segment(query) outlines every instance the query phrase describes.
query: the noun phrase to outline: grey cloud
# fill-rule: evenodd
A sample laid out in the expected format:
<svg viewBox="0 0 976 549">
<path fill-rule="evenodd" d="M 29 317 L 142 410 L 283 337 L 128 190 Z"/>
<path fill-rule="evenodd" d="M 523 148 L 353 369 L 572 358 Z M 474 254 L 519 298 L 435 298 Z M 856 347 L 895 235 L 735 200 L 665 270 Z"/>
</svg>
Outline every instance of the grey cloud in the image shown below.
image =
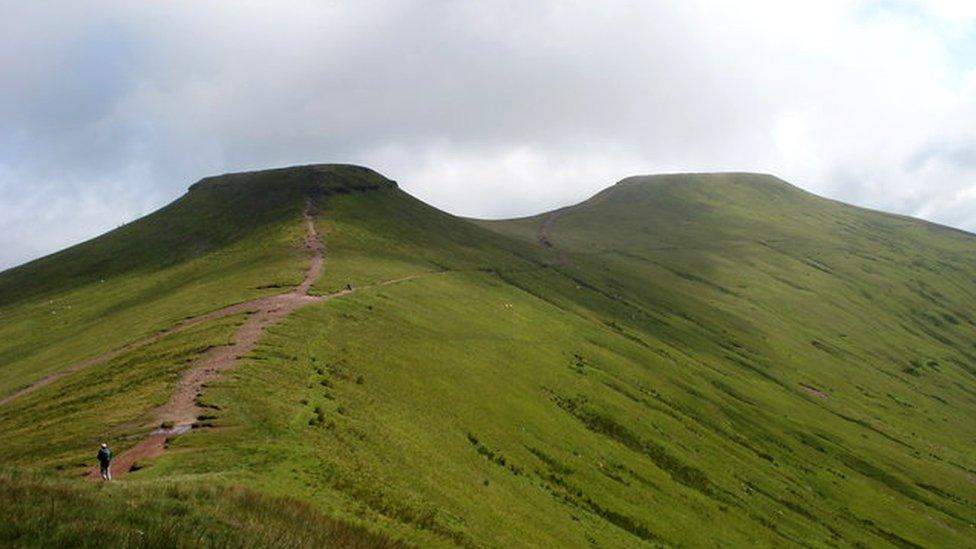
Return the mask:
<svg viewBox="0 0 976 549">
<path fill-rule="evenodd" d="M 905 164 L 906 171 L 917 172 L 929 164 L 935 162 L 944 163 L 963 170 L 976 170 L 976 141 L 966 143 L 940 144 L 929 145 L 912 156 Z"/>
</svg>

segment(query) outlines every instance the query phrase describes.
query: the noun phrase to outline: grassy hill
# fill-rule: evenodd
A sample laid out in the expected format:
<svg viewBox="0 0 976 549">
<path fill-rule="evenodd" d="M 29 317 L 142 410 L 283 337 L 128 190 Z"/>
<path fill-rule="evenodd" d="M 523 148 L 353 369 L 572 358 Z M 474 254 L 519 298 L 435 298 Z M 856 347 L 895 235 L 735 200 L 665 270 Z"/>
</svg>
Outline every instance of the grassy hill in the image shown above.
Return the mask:
<svg viewBox="0 0 976 549">
<path fill-rule="evenodd" d="M 238 544 L 302 546 L 403 544 L 426 546 L 976 546 L 976 313 L 976 237 L 922 221 L 864 210 L 810 195 L 772 177 L 752 174 L 677 175 L 629 178 L 576 206 L 526 219 L 487 222 L 456 218 L 417 201 L 375 172 L 351 166 L 310 166 L 209 178 L 167 208 L 91 242 L 0 274 L 0 399 L 87 359 L 91 363 L 0 406 L 4 493 L 41 493 L 2 501 L 12 519 L 0 532 L 0 541 L 26 545 L 97 539 L 134 544 Z M 99 440 L 125 452 L 156 426 L 154 412 L 208 348 L 229 344 L 248 316 L 245 310 L 128 349 L 124 346 L 183 319 L 289 289 L 299 282 L 310 258 L 302 245 L 302 212 L 310 212 L 325 249 L 325 269 L 310 293 L 325 296 L 266 328 L 256 346 L 196 399 L 208 410 L 192 432 L 170 438 L 165 452 L 108 487 L 85 480 Z M 197 539 L 157 524 L 155 515 L 177 507 L 187 532 L 204 528 Z M 60 517 L 71 526 L 54 531 L 38 526 Z M 54 491 L 59 506 L 36 503 Z"/>
</svg>

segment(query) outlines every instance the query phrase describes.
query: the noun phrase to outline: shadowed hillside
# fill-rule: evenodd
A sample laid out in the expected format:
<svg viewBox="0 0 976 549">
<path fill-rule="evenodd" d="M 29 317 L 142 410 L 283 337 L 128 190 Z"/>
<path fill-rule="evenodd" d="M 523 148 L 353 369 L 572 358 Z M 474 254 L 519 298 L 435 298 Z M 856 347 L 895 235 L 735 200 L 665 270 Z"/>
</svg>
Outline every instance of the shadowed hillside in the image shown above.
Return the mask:
<svg viewBox="0 0 976 549">
<path fill-rule="evenodd" d="M 213 349 L 237 343 L 259 307 L 221 308 L 292 291 L 311 260 L 307 239 L 316 236 L 324 247 L 324 269 L 303 305 L 262 327 L 256 343 L 194 400 L 201 412 L 189 434 L 169 434 L 162 456 L 137 459 L 130 473 L 101 490 L 161 494 L 176 480 L 189 487 L 195 511 L 209 497 L 232 509 L 241 485 L 257 494 L 246 505 L 279 509 L 281 495 L 307 503 L 311 509 L 278 511 L 273 528 L 288 529 L 297 516 L 317 512 L 340 535 L 426 546 L 808 546 L 972 546 L 976 512 L 976 384 L 974 236 L 921 221 L 856 208 L 813 196 L 770 176 L 747 174 L 673 175 L 629 178 L 576 206 L 521 220 L 478 222 L 456 218 L 413 199 L 377 173 L 351 166 L 315 166 L 209 178 L 167 208 L 98 239 L 0 275 L 0 399 L 26 387 L 31 391 L 0 405 L 0 437 L 6 466 L 56 474 L 59 489 L 87 499 L 95 445 L 104 438 L 123 454 L 159 426 L 159 408 Z M 0 534 L 18 540 L 41 540 L 30 511 L 18 507 L 20 522 Z M 34 388 L 31 384 L 87 359 L 91 362 Z M 290 545 L 311 546 L 342 541 L 296 537 Z M 12 473 L 1 480 L 13 487 L 38 481 Z M 125 347 L 183 320 L 187 327 Z M 312 220 L 314 231 L 303 234 L 303 214 Z"/>
</svg>

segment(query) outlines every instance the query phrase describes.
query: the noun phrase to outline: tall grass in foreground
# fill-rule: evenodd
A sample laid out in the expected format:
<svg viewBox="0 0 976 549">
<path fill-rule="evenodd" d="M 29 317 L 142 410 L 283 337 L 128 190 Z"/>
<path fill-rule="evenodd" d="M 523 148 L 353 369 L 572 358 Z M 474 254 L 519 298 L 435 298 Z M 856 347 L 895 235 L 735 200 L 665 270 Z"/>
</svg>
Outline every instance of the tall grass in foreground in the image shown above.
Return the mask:
<svg viewBox="0 0 976 549">
<path fill-rule="evenodd" d="M 50 479 L 10 469 L 0 470 L 0 506 L 3 516 L 0 522 L 0 545 L 18 547 L 297 547 L 374 547 L 385 548 L 404 547 L 402 543 L 326 516 L 309 505 L 294 499 L 266 496 L 240 486 L 163 483 L 143 484 L 120 483 L 104 484 Z"/>
</svg>

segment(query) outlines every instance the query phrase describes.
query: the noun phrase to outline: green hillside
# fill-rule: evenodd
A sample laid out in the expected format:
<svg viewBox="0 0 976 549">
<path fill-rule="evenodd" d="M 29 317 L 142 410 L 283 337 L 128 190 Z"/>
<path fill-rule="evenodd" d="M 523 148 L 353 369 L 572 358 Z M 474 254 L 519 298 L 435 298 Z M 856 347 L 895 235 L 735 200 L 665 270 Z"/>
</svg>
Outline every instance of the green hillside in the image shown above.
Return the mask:
<svg viewBox="0 0 976 549">
<path fill-rule="evenodd" d="M 579 205 L 526 219 L 488 222 L 456 218 L 412 198 L 376 172 L 352 166 L 309 166 L 205 179 L 172 205 L 107 235 L 0 275 L 0 435 L 3 494 L 7 524 L 0 528 L 0 544 L 42 545 L 82 542 L 159 545 L 416 546 L 847 546 L 976 547 L 976 270 L 976 236 L 921 221 L 859 209 L 811 195 L 772 177 L 752 174 L 677 175 L 628 178 Z M 311 260 L 302 216 L 310 215 L 324 250 L 324 269 L 300 307 L 264 327 L 255 345 L 197 396 L 197 429 L 170 437 L 161 456 L 137 460 L 132 472 L 105 486 L 88 479 L 98 441 L 107 440 L 122 455 L 158 427 L 168 398 L 214 349 L 233 343 L 266 305 L 254 299 L 295 291 Z M 174 511 L 183 521 L 177 531 L 155 518 Z"/>
</svg>

